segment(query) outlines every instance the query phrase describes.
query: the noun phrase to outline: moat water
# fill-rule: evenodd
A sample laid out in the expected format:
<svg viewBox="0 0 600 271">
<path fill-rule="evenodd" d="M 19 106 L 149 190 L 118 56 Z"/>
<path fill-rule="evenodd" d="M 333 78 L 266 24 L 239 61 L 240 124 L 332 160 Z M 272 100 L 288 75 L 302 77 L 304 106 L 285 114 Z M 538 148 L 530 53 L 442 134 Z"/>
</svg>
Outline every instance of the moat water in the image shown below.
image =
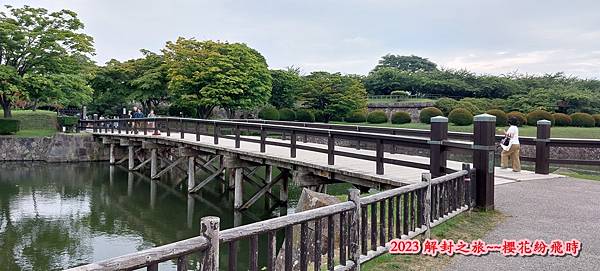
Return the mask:
<svg viewBox="0 0 600 271">
<path fill-rule="evenodd" d="M 221 218 L 221 229 L 234 227 L 233 197 L 230 193 L 222 194 L 220 184 L 214 182 L 196 196 L 188 196 L 181 184 L 177 184 L 178 176 L 167 176 L 159 181 L 151 181 L 143 175 L 129 172 L 124 168 L 103 163 L 68 163 L 62 164 L 1 162 L 0 167 L 0 270 L 59 270 L 130 253 L 199 235 L 200 218 L 206 216 L 217 216 Z M 235 223 L 246 224 L 276 216 L 277 211 L 265 209 L 264 200 L 259 200 L 251 209 L 242 213 L 241 220 L 237 219 Z M 239 266 L 246 266 L 247 256 L 245 244 L 241 243 L 238 258 Z M 160 270 L 176 270 L 175 262 L 170 261 L 160 264 Z M 252 194 L 256 190 L 248 189 L 244 193 Z M 222 262 L 228 259 L 225 254 L 221 256 Z"/>
</svg>

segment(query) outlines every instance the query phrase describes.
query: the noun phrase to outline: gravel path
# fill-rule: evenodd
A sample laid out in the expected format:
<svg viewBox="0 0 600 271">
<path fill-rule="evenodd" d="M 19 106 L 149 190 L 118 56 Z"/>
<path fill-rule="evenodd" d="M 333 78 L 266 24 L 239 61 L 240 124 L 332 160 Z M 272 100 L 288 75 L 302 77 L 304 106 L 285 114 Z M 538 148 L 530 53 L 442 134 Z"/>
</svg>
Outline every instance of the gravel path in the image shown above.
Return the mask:
<svg viewBox="0 0 600 271">
<path fill-rule="evenodd" d="M 495 187 L 496 201 L 495 208 L 509 217 L 483 238 L 486 243 L 501 243 L 503 239 L 513 239 L 517 240 L 525 238 L 532 240 L 541 239 L 548 243 L 552 240 L 557 239 L 567 240 L 578 239 L 582 242 L 582 248 L 579 257 L 568 256 L 562 257 L 539 256 L 525 257 L 505 257 L 498 253 L 492 253 L 486 256 L 477 257 L 471 256 L 457 256 L 446 270 L 600 270 L 600 182 L 568 178 L 550 180 L 537 180 L 504 184 Z"/>
</svg>

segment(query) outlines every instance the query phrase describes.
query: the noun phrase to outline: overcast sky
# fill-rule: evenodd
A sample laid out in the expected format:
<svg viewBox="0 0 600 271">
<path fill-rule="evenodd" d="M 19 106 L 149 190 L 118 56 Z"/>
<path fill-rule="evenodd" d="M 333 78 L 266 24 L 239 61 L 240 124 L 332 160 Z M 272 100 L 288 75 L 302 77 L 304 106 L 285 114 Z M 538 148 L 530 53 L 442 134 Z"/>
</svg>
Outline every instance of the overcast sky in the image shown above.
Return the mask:
<svg viewBox="0 0 600 271">
<path fill-rule="evenodd" d="M 180 36 L 203 40 L 207 39 L 246 43 L 263 54 L 271 68 L 282 68 L 292 65 L 299 67 L 306 73 L 316 70 L 347 73 L 366 74 L 376 65 L 379 58 L 386 53 L 423 56 L 446 68 L 465 68 L 479 73 L 500 74 L 514 71 L 539 74 L 563 71 L 568 74 L 591 78 L 600 78 L 600 1 L 591 1 L 463 0 L 416 0 L 412 1 L 354 0 L 304 0 L 300 1 L 282 0 L 265 1 L 189 0 L 43 0 L 26 1 L 1 0 L 0 3 L 21 6 L 25 4 L 54 10 L 66 8 L 75 11 L 86 25 L 85 32 L 94 37 L 96 52 L 94 58 L 100 65 L 112 58 L 123 60 L 139 57 L 141 48 L 159 51 L 167 40 L 174 40 Z"/>
</svg>

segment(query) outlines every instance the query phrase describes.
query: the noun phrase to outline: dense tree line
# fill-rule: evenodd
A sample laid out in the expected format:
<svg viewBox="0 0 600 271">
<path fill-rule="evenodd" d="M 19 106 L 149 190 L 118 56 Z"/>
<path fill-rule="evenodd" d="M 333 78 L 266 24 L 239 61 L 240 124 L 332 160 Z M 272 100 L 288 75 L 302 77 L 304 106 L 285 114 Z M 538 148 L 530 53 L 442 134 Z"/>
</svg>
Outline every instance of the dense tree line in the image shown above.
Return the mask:
<svg viewBox="0 0 600 271">
<path fill-rule="evenodd" d="M 278 108 L 302 108 L 311 111 L 322 120 L 340 119 L 353 112 L 366 108 L 367 94 L 387 95 L 394 91 L 404 91 L 414 95 L 435 95 L 455 98 L 475 113 L 477 107 L 497 107 L 508 111 L 541 109 L 559 112 L 584 112 L 595 113 L 600 110 L 600 81 L 566 76 L 561 73 L 542 75 L 525 75 L 513 73 L 499 76 L 475 74 L 466 70 L 443 69 L 430 60 L 417 56 L 385 55 L 367 76 L 351 75 L 318 71 L 303 75 L 298 68 L 291 67 L 284 70 L 269 70 L 265 59 L 260 53 L 244 44 L 180 38 L 170 42 L 159 53 L 141 49 L 141 58 L 124 61 L 111 60 L 99 67 L 88 58 L 94 53 L 93 38 L 83 33 L 83 24 L 72 11 L 50 12 L 42 8 L 6 6 L 7 12 L 0 12 L 0 100 L 5 116 L 9 117 L 13 106 L 35 109 L 40 106 L 63 107 L 80 107 L 86 104 L 90 111 L 104 115 L 119 115 L 121 108 L 137 104 L 146 110 L 155 109 L 160 114 L 172 114 L 208 118 L 215 107 L 223 108 L 231 118 L 240 112 L 253 112 L 268 105 Z"/>
</svg>

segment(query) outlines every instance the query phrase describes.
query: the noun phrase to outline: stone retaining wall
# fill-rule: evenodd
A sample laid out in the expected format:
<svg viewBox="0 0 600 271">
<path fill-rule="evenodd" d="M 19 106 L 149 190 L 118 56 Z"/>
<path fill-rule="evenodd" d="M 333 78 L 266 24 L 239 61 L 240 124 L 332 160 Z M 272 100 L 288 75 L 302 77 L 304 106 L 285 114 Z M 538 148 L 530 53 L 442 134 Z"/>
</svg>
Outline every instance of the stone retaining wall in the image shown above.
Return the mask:
<svg viewBox="0 0 600 271">
<path fill-rule="evenodd" d="M 58 162 L 104 161 L 108 159 L 109 148 L 104 147 L 101 142 L 95 140 L 91 134 L 68 134 L 58 133 L 51 137 L 39 137 L 21 138 L 6 136 L 0 137 L 0 161 L 35 161 Z"/>
</svg>

